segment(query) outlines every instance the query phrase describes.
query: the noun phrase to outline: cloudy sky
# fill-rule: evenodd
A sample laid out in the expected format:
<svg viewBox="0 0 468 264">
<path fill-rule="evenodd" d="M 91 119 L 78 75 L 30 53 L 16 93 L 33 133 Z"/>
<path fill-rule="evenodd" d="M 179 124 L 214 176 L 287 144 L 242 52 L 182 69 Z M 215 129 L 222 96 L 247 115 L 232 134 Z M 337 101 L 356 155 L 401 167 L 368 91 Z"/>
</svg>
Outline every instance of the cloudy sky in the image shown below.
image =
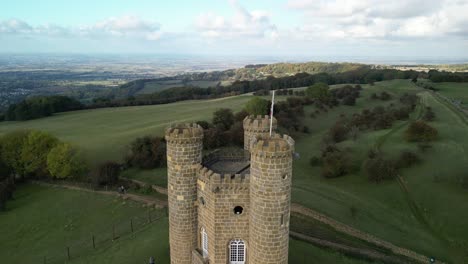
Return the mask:
<svg viewBox="0 0 468 264">
<path fill-rule="evenodd" d="M 40 0 L 7 0 L 0 2 L 0 53 L 16 52 L 131 53 L 209 54 L 217 55 L 352 56 L 468 57 L 468 0 L 256 0 L 166 0 Z"/>
</svg>

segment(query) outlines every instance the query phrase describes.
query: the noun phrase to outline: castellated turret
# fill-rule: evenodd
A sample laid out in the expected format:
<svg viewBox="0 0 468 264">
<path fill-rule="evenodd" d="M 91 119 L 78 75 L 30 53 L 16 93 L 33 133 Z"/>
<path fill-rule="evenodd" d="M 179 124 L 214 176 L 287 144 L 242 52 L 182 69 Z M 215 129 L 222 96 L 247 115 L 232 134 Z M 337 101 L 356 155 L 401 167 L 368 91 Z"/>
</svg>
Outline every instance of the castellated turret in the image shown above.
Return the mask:
<svg viewBox="0 0 468 264">
<path fill-rule="evenodd" d="M 294 140 L 288 136 L 283 136 L 275 135 L 273 136 L 259 137 L 251 143 L 250 207 L 252 209 L 250 213 L 250 254 L 249 264 L 288 264 L 289 229 L 292 169 L 292 157 L 294 150 Z"/>
<path fill-rule="evenodd" d="M 267 115 L 264 116 L 260 115 L 255 116 L 251 115 L 246 117 L 243 121 L 244 135 L 244 149 L 249 152 L 251 142 L 258 136 L 264 136 L 269 135 L 270 131 L 270 117 Z M 272 131 L 275 131 L 277 127 L 277 120 L 273 117 L 272 127 Z"/>
<path fill-rule="evenodd" d="M 292 154 L 294 150 L 294 140 L 288 136 L 269 135 L 270 120 L 268 116 L 252 116 L 244 119 L 245 136 L 246 142 L 250 144 L 244 149 L 227 148 L 213 151 L 202 157 L 203 129 L 195 124 L 183 124 L 172 126 L 166 130 L 168 175 L 169 225 L 171 264 L 287 264 L 288 258 L 292 165 Z M 273 121 L 273 132 L 276 127 L 276 120 Z"/>
<path fill-rule="evenodd" d="M 203 138 L 203 130 L 198 124 L 180 124 L 166 128 L 165 138 L 167 142 L 168 193 L 169 217 L 169 231 L 171 264 L 192 264 L 192 251 L 197 245 L 197 212 L 195 207 L 195 203 L 197 198 L 197 167 L 201 162 L 202 158 Z"/>
</svg>

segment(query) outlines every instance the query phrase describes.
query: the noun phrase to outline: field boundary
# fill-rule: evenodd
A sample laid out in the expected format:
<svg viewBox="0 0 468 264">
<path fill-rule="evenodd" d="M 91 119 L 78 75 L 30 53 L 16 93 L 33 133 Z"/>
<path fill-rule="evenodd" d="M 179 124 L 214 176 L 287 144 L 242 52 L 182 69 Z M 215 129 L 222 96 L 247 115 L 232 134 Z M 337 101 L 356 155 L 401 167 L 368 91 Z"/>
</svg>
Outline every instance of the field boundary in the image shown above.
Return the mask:
<svg viewBox="0 0 468 264">
<path fill-rule="evenodd" d="M 345 224 L 335 220 L 316 211 L 296 203 L 291 203 L 291 212 L 293 212 L 313 219 L 323 224 L 330 226 L 335 230 L 375 245 L 379 247 L 387 249 L 397 255 L 403 256 L 421 263 L 429 263 L 430 258 L 405 248 L 399 247 L 389 242 L 383 240 Z M 120 194 L 116 192 L 94 190 L 82 187 L 79 187 L 68 184 L 54 184 L 37 181 L 32 181 L 32 183 L 50 187 L 63 188 L 107 195 L 111 195 L 116 197 L 120 197 L 125 200 L 131 200 L 144 203 L 150 206 L 154 206 L 157 208 L 163 208 L 167 207 L 167 201 L 160 200 L 153 197 L 146 197 L 135 194 Z M 157 186 L 156 185 L 155 191 L 159 190 L 167 193 L 167 189 Z M 132 180 L 133 182 L 137 183 L 141 181 Z M 443 262 L 435 262 L 439 264 Z"/>
<path fill-rule="evenodd" d="M 407 261 L 403 261 L 402 259 L 386 255 L 378 251 L 374 250 L 352 247 L 338 243 L 329 241 L 306 235 L 298 232 L 290 231 L 290 237 L 307 242 L 308 243 L 313 244 L 319 247 L 332 249 L 347 255 L 359 258 L 364 258 L 370 260 L 381 261 L 385 263 L 399 264 L 404 263 L 412 263 Z"/>
</svg>

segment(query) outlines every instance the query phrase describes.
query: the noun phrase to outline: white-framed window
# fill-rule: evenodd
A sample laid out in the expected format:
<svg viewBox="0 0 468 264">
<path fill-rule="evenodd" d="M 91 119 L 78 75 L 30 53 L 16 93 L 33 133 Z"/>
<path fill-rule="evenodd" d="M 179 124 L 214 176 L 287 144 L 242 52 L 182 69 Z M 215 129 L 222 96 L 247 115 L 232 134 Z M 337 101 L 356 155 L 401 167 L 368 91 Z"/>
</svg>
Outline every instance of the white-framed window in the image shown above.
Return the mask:
<svg viewBox="0 0 468 264">
<path fill-rule="evenodd" d="M 204 259 L 208 257 L 208 234 L 206 232 L 205 228 L 202 228 L 201 231 L 201 245 Z"/>
<path fill-rule="evenodd" d="M 239 239 L 235 239 L 230 241 L 229 248 L 229 254 L 230 264 L 243 264 L 245 263 L 246 255 L 246 251 L 245 242 Z"/>
</svg>

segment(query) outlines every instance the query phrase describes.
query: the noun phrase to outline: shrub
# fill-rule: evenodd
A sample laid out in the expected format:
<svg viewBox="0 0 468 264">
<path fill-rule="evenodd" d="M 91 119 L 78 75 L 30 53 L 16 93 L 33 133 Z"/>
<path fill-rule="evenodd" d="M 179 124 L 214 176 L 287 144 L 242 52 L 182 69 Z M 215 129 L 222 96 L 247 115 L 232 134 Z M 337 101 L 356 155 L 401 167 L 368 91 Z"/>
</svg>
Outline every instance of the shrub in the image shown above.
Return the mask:
<svg viewBox="0 0 468 264">
<path fill-rule="evenodd" d="M 394 162 L 390 160 L 384 159 L 381 155 L 375 156 L 377 157 L 367 159 L 364 164 L 364 169 L 366 173 L 368 178 L 370 181 L 378 183 L 384 180 L 393 179 L 398 175 L 398 171 Z"/>
<path fill-rule="evenodd" d="M 233 113 L 231 109 L 223 108 L 219 109 L 213 113 L 213 119 L 212 121 L 213 125 L 220 129 L 224 131 L 228 130 L 233 124 L 234 122 L 234 117 Z"/>
<path fill-rule="evenodd" d="M 356 102 L 356 98 L 353 96 L 349 95 L 345 97 L 344 96 L 343 103 L 344 105 L 353 106 L 354 106 Z"/>
<path fill-rule="evenodd" d="M 143 169 L 150 169 L 158 167 L 164 166 L 166 162 L 166 144 L 163 138 L 157 137 L 147 136 L 135 139 L 130 145 L 129 149 L 129 153 L 126 158 L 126 162 L 128 166 L 133 167 L 137 167 Z"/>
<path fill-rule="evenodd" d="M 332 152 L 327 152 L 323 159 L 322 170 L 322 176 L 326 178 L 334 178 L 342 176 L 350 172 L 350 163 L 348 158 L 345 154 L 344 152 L 339 151 L 336 151 Z"/>
<path fill-rule="evenodd" d="M 76 148 L 71 145 L 67 143 L 61 143 L 54 147 L 49 153 L 47 157 L 47 167 L 50 173 L 53 178 L 74 178 L 83 175 L 87 171 L 87 167 L 85 163 L 83 158 Z"/>
<path fill-rule="evenodd" d="M 202 127 L 203 129 L 207 129 L 212 126 L 211 125 L 209 122 L 205 121 L 201 120 L 203 121 L 197 121 L 196 123 Z"/>
<path fill-rule="evenodd" d="M 97 167 L 96 171 L 93 176 L 94 176 L 92 180 L 96 186 L 107 185 L 115 185 L 118 181 L 118 179 L 120 172 L 121 165 L 115 162 L 111 161 L 107 161 L 107 162 L 101 164 Z"/>
<path fill-rule="evenodd" d="M 348 127 L 346 126 L 345 122 L 341 121 L 337 121 L 334 126 L 330 128 L 330 129 L 328 132 L 332 140 L 336 143 L 337 143 L 341 142 L 345 140 L 349 131 Z"/>
<path fill-rule="evenodd" d="M 380 100 L 387 101 L 391 99 L 391 95 L 388 93 L 384 91 L 384 92 L 381 93 L 379 97 L 380 97 Z"/>
<path fill-rule="evenodd" d="M 47 167 L 47 156 L 53 147 L 54 147 L 60 142 L 57 138 L 47 133 L 39 131 L 31 131 L 25 141 L 23 146 L 22 153 L 21 157 L 23 161 L 25 171 L 27 174 L 39 176 L 46 176 L 48 172 Z"/>
<path fill-rule="evenodd" d="M 433 121 L 435 118 L 435 114 L 432 109 L 431 107 L 426 107 L 425 112 L 423 118 L 424 121 Z"/>
<path fill-rule="evenodd" d="M 417 163 L 421 160 L 420 159 L 414 152 L 408 151 L 402 151 L 399 156 L 397 160 L 396 165 L 399 168 L 408 168 Z"/>
<path fill-rule="evenodd" d="M 407 141 L 412 142 L 428 142 L 433 141 L 437 138 L 438 134 L 438 131 L 434 128 L 423 121 L 415 121 L 414 123 L 413 121 L 405 132 L 405 137 Z"/>
<path fill-rule="evenodd" d="M 268 113 L 268 108 L 269 102 L 266 100 L 259 97 L 254 97 L 247 102 L 245 106 L 245 111 L 249 113 L 251 115 L 264 115 Z"/>
</svg>

